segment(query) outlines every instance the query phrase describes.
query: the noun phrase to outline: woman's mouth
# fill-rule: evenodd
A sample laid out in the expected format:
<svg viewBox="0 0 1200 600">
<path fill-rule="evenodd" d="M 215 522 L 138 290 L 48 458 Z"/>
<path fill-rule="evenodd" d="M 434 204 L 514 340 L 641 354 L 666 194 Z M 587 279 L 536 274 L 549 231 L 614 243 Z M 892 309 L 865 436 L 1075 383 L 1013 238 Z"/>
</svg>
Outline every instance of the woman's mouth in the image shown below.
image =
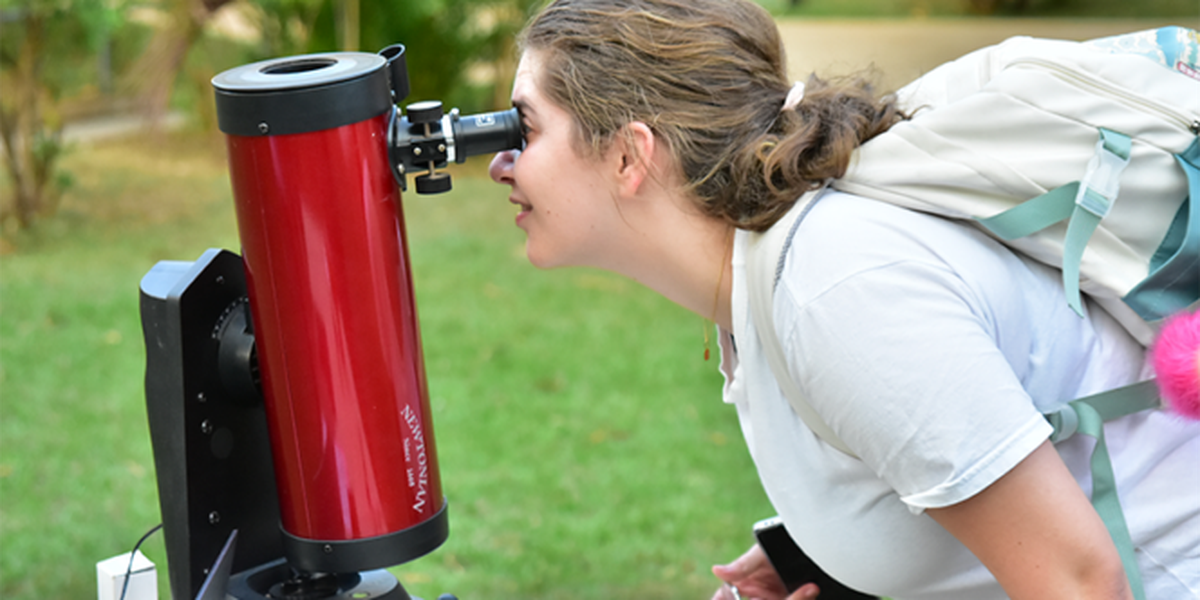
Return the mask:
<svg viewBox="0 0 1200 600">
<path fill-rule="evenodd" d="M 520 208 L 516 218 L 518 225 L 522 219 L 531 212 L 532 208 L 531 204 L 524 202 L 513 197 L 509 198 L 510 203 L 517 205 Z"/>
</svg>

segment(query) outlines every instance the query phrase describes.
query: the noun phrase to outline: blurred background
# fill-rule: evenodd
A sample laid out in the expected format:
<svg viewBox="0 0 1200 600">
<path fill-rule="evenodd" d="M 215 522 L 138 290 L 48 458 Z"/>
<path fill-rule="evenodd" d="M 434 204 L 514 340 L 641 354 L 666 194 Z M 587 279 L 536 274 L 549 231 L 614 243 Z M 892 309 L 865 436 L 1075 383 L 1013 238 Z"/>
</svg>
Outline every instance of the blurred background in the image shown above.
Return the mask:
<svg viewBox="0 0 1200 600">
<path fill-rule="evenodd" d="M 0 0 L 0 334 L 0 599 L 95 598 L 95 562 L 125 552 L 160 519 L 142 389 L 144 354 L 137 305 L 139 280 L 158 260 L 194 260 L 207 248 L 239 249 L 222 136 L 216 129 L 210 78 L 225 69 L 271 57 L 332 50 L 375 51 L 396 41 L 407 45 L 413 100 L 439 99 L 468 113 L 507 107 L 515 56 L 512 39 L 539 0 Z M 453 532 L 445 547 L 394 570 L 411 593 L 430 599 L 445 591 L 473 598 L 707 598 L 716 585 L 708 566 L 734 558 L 751 543 L 749 525 L 773 513 L 760 490 L 731 408 L 722 405 L 717 360 L 703 360 L 706 322 L 626 280 L 587 269 L 541 272 L 527 265 L 506 190 L 489 182 L 483 158 L 453 169 L 455 189 L 447 195 L 404 198 L 439 454 Z M 1082 39 L 1171 24 L 1200 27 L 1200 0 L 761 0 L 784 32 L 793 77 L 875 68 L 884 88 L 894 88 L 947 59 L 1017 34 Z M 161 596 L 168 597 L 165 556 L 159 534 L 142 548 L 159 568 Z"/>
</svg>

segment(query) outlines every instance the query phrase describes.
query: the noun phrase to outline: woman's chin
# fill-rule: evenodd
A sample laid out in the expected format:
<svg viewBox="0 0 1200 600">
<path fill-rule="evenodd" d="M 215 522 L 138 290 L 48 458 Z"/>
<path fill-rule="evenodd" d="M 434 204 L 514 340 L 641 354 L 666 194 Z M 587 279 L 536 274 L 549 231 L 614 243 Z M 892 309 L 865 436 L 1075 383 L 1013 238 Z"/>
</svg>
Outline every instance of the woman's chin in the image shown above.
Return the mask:
<svg viewBox="0 0 1200 600">
<path fill-rule="evenodd" d="M 536 247 L 527 240 L 526 242 L 525 249 L 526 257 L 530 264 L 540 269 L 546 269 L 553 268 L 554 264 L 543 254 L 538 252 Z"/>
<path fill-rule="evenodd" d="M 528 261 L 537 268 L 542 269 L 551 269 L 568 266 L 561 255 L 539 247 L 527 239 L 525 248 Z"/>
<path fill-rule="evenodd" d="M 539 269 L 548 270 L 565 266 L 557 262 L 546 260 L 541 260 L 531 255 L 527 255 L 530 264 Z"/>
</svg>

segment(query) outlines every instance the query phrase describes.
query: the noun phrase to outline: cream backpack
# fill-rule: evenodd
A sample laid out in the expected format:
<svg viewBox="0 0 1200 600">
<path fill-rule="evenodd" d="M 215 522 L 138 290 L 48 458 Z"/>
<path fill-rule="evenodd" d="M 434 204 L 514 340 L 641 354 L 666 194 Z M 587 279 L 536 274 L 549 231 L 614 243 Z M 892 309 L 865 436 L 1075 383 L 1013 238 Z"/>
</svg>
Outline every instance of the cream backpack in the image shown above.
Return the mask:
<svg viewBox="0 0 1200 600">
<path fill-rule="evenodd" d="M 1062 270 L 1069 305 L 1082 315 L 1081 291 L 1115 317 L 1143 346 L 1150 343 L 1162 318 L 1200 304 L 1200 175 L 1200 35 L 1178 26 L 1083 42 L 1017 37 L 942 65 L 899 91 L 901 103 L 916 115 L 860 146 L 845 177 L 830 183 L 836 189 L 951 218 L 971 220 L 1015 250 Z M 1118 500 L 1102 427 L 1104 421 L 1161 405 L 1152 380 L 1072 401 L 1048 418 L 1055 427 L 1054 442 L 1078 432 L 1095 437 L 1092 501 L 1117 544 L 1137 600 L 1145 599 L 1133 547 Z M 774 288 L 791 235 L 822 190 L 804 195 L 790 212 L 767 232 L 751 235 L 747 259 L 750 310 L 773 373 L 798 416 L 823 440 L 847 454 L 854 455 L 808 404 L 791 378 L 771 319 Z"/>
<path fill-rule="evenodd" d="M 1155 322 L 1197 301 L 1200 294 L 1200 211 L 1188 209 L 1189 185 L 1200 186 L 1200 80 L 1197 32 L 1172 27 L 1085 42 L 1014 38 L 947 63 L 905 87 L 899 94 L 907 108 L 930 107 L 862 146 L 845 177 L 832 184 L 838 189 L 953 218 L 975 219 L 1010 246 L 1045 263 L 1061 268 L 1071 304 L 1079 312 L 1079 291 L 1087 292 L 1145 345 L 1153 338 Z"/>
</svg>

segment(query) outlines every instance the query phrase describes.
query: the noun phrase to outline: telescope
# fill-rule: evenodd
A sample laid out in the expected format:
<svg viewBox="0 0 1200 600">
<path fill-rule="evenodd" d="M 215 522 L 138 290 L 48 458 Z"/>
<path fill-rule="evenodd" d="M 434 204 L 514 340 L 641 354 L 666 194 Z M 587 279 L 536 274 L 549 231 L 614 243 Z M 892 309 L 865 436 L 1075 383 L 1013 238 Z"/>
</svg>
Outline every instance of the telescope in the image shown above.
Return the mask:
<svg viewBox="0 0 1200 600">
<path fill-rule="evenodd" d="M 447 164 L 523 146 L 516 109 L 464 116 L 434 100 L 398 106 L 410 94 L 404 46 L 395 44 L 378 53 L 340 52 L 279 58 L 229 69 L 213 78 L 219 127 L 225 135 L 241 250 L 210 249 L 193 261 L 159 261 L 141 280 L 140 306 L 146 350 L 146 394 L 172 598 L 208 600 L 414 600 L 387 569 L 436 550 L 450 534 L 439 472 L 401 198 L 411 176 L 418 194 L 442 193 L 452 188 Z"/>
</svg>

